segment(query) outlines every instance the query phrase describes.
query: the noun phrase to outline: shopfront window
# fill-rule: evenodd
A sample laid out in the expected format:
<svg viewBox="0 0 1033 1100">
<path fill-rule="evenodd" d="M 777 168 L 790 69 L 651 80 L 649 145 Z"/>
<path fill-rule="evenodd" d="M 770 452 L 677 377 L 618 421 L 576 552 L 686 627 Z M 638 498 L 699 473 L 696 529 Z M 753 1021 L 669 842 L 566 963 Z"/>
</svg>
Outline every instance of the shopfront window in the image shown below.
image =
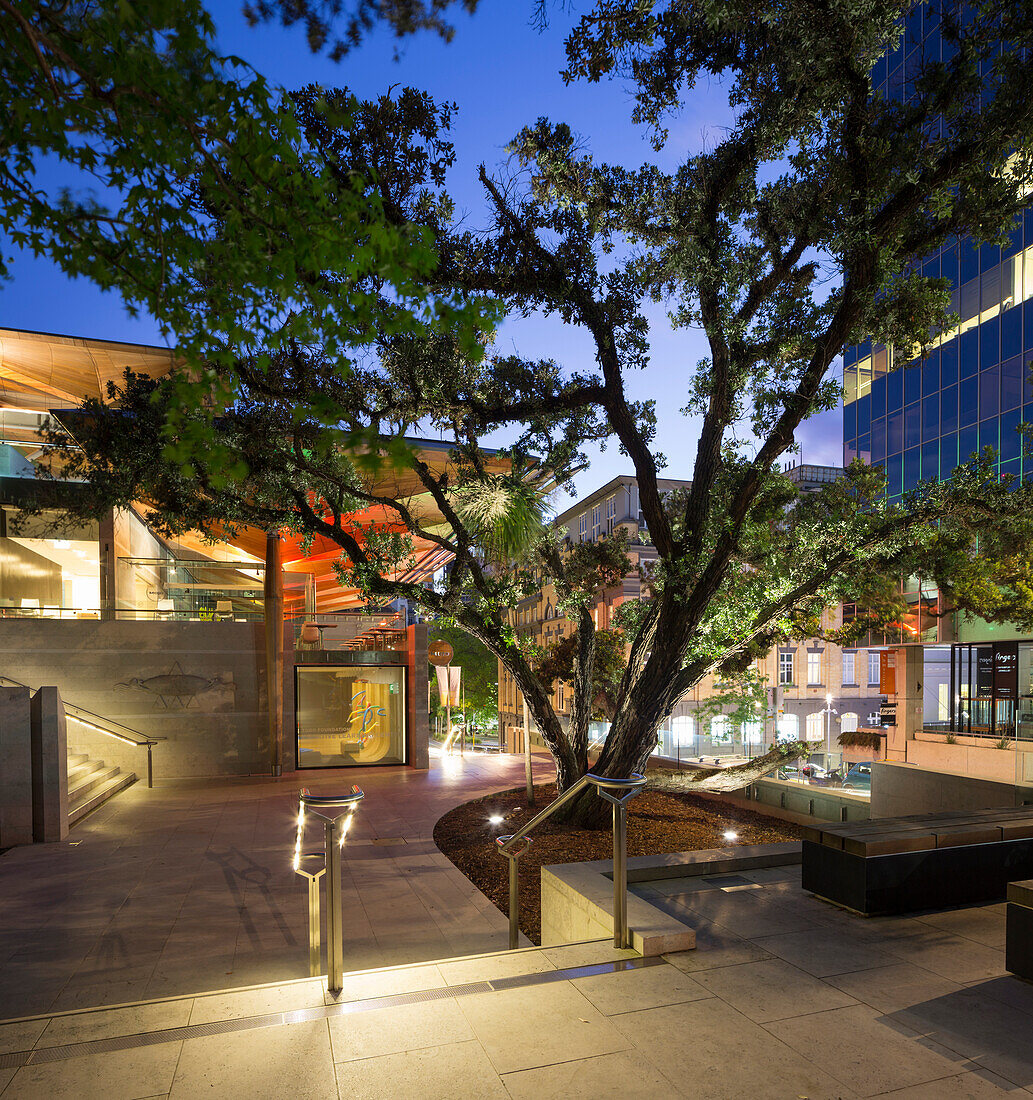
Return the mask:
<svg viewBox="0 0 1033 1100">
<path fill-rule="evenodd" d="M 299 768 L 406 763 L 405 712 L 405 669 L 397 666 L 376 667 L 349 665 L 298 665 L 296 669 L 296 715 Z"/>
<path fill-rule="evenodd" d="M 794 741 L 799 739 L 799 720 L 797 715 L 793 714 L 783 714 L 778 718 L 777 725 L 778 741 L 783 742 Z"/>
</svg>

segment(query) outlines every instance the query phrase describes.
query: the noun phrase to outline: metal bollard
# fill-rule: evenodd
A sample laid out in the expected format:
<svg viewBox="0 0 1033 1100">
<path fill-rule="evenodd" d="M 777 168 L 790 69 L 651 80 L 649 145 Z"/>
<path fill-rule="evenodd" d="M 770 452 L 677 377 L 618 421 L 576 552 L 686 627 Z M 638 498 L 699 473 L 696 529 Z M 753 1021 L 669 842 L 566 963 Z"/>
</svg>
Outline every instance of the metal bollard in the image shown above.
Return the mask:
<svg viewBox="0 0 1033 1100">
<path fill-rule="evenodd" d="M 314 957 L 317 974 L 319 958 L 318 935 L 319 921 L 317 880 L 321 875 L 325 877 L 327 924 L 327 971 L 328 987 L 331 992 L 339 992 L 343 985 L 343 955 L 342 859 L 341 852 L 353 815 L 364 794 L 360 788 L 354 785 L 348 795 L 330 796 L 312 795 L 305 789 L 301 790 L 294 864 L 295 871 L 309 879 L 310 966 Z M 303 833 L 306 810 L 324 824 L 324 868 L 314 875 L 301 869 Z"/>
</svg>

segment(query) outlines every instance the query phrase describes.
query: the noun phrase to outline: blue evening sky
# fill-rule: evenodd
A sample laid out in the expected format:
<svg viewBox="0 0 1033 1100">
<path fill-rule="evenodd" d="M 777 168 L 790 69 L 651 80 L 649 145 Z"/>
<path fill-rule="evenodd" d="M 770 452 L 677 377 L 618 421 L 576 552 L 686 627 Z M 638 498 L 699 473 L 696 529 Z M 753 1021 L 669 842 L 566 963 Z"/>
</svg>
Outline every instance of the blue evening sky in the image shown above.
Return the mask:
<svg viewBox="0 0 1033 1100">
<path fill-rule="evenodd" d="M 564 65 L 563 37 L 574 16 L 553 5 L 550 27 L 542 34 L 531 23 L 532 0 L 484 0 L 477 14 L 469 18 L 456 9 L 457 33 L 451 45 L 427 34 L 404 41 L 400 61 L 393 60 L 395 40 L 381 31 L 338 65 L 309 53 L 300 28 L 248 28 L 240 14 L 240 0 L 219 0 L 211 5 L 223 51 L 238 55 L 275 82 L 292 89 L 314 81 L 329 86 L 347 85 L 361 97 L 379 96 L 392 85 L 411 85 L 458 106 L 453 135 L 458 157 L 447 184 L 473 227 L 486 223 L 485 207 L 476 179 L 477 164 L 498 165 L 505 159 L 505 145 L 523 125 L 543 115 L 569 123 L 597 158 L 633 166 L 655 157 L 644 137 L 630 122 L 631 96 L 622 82 L 564 85 L 559 73 Z M 102 293 L 84 280 L 70 281 L 47 262 L 21 256 L 14 266 L 14 280 L 0 287 L 0 326 L 146 343 L 162 343 L 157 324 L 151 318 L 129 318 L 116 295 Z M 652 356 L 648 368 L 627 380 L 631 397 L 656 399 L 659 418 L 656 446 L 667 458 L 666 476 L 690 477 L 698 427 L 676 411 L 685 404 L 686 380 L 694 364 L 705 355 L 705 343 L 698 332 L 671 329 L 661 308 L 650 311 Z M 546 317 L 507 320 L 498 336 L 499 351 L 553 358 L 567 367 L 589 369 L 595 360 L 587 335 Z M 732 121 L 724 95 L 717 85 L 700 88 L 671 125 L 671 138 L 660 162 L 668 168 Z M 803 461 L 838 463 L 841 459 L 841 415 L 838 411 L 813 418 L 802 429 Z M 576 479 L 579 496 L 619 474 L 633 472 L 630 461 L 610 446 Z"/>
</svg>

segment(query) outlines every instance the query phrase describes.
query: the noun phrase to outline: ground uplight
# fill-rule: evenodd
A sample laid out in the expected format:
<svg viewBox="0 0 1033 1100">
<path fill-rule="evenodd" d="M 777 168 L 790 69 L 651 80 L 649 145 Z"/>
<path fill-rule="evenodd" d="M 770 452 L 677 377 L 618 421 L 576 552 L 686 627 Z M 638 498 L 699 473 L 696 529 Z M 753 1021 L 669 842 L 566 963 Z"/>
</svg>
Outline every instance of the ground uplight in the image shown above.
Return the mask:
<svg viewBox="0 0 1033 1100">
<path fill-rule="evenodd" d="M 505 818 L 500 814 L 491 814 L 488 819 L 489 824 L 496 826 L 503 824 Z"/>
<path fill-rule="evenodd" d="M 731 830 L 727 830 L 722 834 L 725 841 L 730 842 L 736 841 L 738 838 L 738 833 Z"/>
</svg>

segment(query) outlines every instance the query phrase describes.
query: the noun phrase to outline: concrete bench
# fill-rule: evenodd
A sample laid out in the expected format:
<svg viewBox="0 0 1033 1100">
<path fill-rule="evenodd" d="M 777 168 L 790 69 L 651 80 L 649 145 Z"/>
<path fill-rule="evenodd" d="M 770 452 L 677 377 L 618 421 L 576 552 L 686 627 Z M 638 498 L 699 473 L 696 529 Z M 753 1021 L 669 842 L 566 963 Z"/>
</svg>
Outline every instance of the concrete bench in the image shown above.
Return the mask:
<svg viewBox="0 0 1033 1100">
<path fill-rule="evenodd" d="M 1008 883 L 1006 918 L 1006 969 L 1015 975 L 1033 981 L 1033 880 Z"/>
<path fill-rule="evenodd" d="M 803 828 L 802 888 L 866 915 L 899 913 L 1000 900 L 1005 897 L 1009 882 L 1033 875 L 1033 806 L 917 815 L 855 823 L 839 823 Z"/>
</svg>

